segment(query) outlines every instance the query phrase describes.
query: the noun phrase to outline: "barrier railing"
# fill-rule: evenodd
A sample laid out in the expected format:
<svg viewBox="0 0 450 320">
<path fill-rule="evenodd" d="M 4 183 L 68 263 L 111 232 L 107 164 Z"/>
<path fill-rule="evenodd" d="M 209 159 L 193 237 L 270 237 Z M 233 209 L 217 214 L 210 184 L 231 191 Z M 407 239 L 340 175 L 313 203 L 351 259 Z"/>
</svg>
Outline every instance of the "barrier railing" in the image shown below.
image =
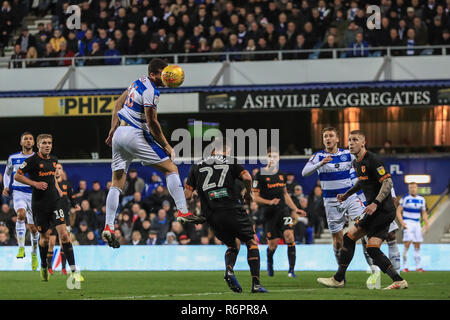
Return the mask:
<svg viewBox="0 0 450 320">
<path fill-rule="evenodd" d="M 299 60 L 325 58 L 335 59 L 353 57 L 380 57 L 430 55 L 445 55 L 450 54 L 450 45 L 438 45 L 436 46 L 413 46 L 371 47 L 354 49 L 348 48 L 323 49 L 323 48 L 299 50 L 265 50 L 229 52 L 231 51 L 196 53 L 149 54 L 107 56 L 86 56 L 64 57 L 38 58 L 31 58 L 13 59 L 4 57 L 0 58 L 0 63 L 8 63 L 10 68 L 42 67 L 65 66 L 78 66 L 89 65 L 91 61 L 100 60 L 108 60 L 108 65 L 146 64 L 151 58 L 166 58 L 172 63 L 218 62 L 225 61 L 249 61 L 276 60 L 280 61 L 285 60 Z M 101 61 L 100 63 L 94 62 L 91 65 L 105 64 Z M 35 63 L 39 63 L 39 65 L 31 65 Z"/>
</svg>

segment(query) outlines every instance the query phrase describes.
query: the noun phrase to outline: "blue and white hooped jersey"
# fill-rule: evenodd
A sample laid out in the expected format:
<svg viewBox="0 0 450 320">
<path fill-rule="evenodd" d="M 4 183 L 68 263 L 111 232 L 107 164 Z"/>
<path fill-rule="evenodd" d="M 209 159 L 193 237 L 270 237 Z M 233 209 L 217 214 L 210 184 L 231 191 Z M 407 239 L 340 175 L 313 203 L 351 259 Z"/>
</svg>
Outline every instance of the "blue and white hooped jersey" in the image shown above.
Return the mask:
<svg viewBox="0 0 450 320">
<path fill-rule="evenodd" d="M 14 180 L 14 176 L 19 169 L 22 164 L 26 159 L 34 154 L 34 152 L 29 155 L 25 155 L 21 152 L 11 154 L 8 159 L 4 174 L 4 185 L 10 189 L 10 190 L 14 190 L 28 193 L 32 193 L 31 187 L 27 185 Z"/>
<path fill-rule="evenodd" d="M 400 201 L 400 206 L 402 206 L 403 210 L 403 219 L 410 220 L 412 220 L 418 222 L 420 221 L 421 214 L 423 210 L 426 210 L 426 203 L 425 198 L 419 195 L 414 196 L 408 194 L 408 195 L 404 196 Z"/>
<path fill-rule="evenodd" d="M 333 160 L 317 169 L 322 189 L 324 201 L 325 204 L 335 205 L 339 204 L 336 197 L 339 194 L 344 193 L 352 187 L 357 179 L 356 173 L 352 165 L 352 161 L 354 160 L 354 156 L 348 150 L 339 148 L 335 154 L 331 154 L 324 150 L 316 152 L 310 159 L 309 162 L 312 165 L 316 165 L 330 154 Z"/>
<path fill-rule="evenodd" d="M 156 108 L 159 101 L 160 92 L 148 77 L 142 77 L 131 84 L 128 88 L 128 94 L 123 107 L 118 113 L 119 119 L 124 120 L 132 126 L 138 128 L 148 131 L 148 127 L 146 123 L 145 114 L 145 108 Z"/>
</svg>

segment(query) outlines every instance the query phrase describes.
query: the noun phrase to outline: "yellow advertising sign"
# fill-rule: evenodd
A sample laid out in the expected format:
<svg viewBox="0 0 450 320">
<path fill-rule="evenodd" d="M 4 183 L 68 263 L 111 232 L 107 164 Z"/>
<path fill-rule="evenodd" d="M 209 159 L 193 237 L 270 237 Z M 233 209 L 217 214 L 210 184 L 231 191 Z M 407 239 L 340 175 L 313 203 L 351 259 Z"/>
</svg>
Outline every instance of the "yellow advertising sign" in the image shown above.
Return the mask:
<svg viewBox="0 0 450 320">
<path fill-rule="evenodd" d="M 114 102 L 120 96 L 116 95 L 100 95 L 96 96 L 72 96 L 50 97 L 44 97 L 44 116 L 78 116 L 101 115 L 111 115 L 114 108 Z"/>
</svg>

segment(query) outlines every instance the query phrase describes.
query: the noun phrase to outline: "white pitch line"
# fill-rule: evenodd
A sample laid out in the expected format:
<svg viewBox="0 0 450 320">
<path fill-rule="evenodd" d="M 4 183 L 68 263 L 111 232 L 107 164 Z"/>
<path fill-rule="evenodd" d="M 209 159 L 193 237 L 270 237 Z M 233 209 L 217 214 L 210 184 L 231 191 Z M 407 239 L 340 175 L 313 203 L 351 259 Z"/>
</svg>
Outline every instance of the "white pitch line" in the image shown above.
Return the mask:
<svg viewBox="0 0 450 320">
<path fill-rule="evenodd" d="M 214 295 L 221 295 L 229 293 L 230 292 L 207 292 L 203 293 L 197 293 L 175 294 L 153 295 L 130 296 L 112 297 L 91 298 L 83 299 L 86 300 L 120 300 L 135 299 L 152 298 L 175 297 L 201 296 Z M 269 290 L 269 293 L 274 292 L 293 292 L 310 291 L 321 290 L 319 289 L 302 289 L 298 288 L 300 289 L 295 289 L 273 290 Z"/>
</svg>

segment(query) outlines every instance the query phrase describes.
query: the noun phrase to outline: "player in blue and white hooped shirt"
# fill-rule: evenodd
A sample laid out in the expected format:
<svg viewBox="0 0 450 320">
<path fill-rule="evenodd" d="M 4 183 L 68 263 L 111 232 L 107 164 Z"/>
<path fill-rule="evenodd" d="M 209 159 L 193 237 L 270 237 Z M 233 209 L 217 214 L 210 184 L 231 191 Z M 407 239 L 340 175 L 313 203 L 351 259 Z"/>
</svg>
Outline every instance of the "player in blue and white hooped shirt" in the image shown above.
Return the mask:
<svg viewBox="0 0 450 320">
<path fill-rule="evenodd" d="M 322 189 L 327 221 L 330 230 L 332 234 L 333 244 L 336 260 L 338 262 L 339 253 L 343 244 L 343 230 L 347 220 L 346 215 L 352 220 L 354 220 L 363 214 L 364 206 L 355 193 L 340 204 L 336 197 L 339 194 L 344 193 L 354 185 L 353 179 L 357 176 L 351 164 L 354 158 L 348 150 L 338 148 L 339 137 L 337 129 L 332 127 L 322 129 L 323 142 L 325 146 L 325 150 L 316 152 L 309 160 L 302 171 L 302 176 L 308 176 L 316 172 L 319 174 L 319 178 Z"/>
<path fill-rule="evenodd" d="M 199 223 L 203 220 L 188 211 L 183 187 L 178 172 L 178 167 L 171 161 L 176 155 L 164 135 L 157 117 L 157 106 L 160 94 L 157 87 L 164 86 L 161 79 L 161 72 L 167 65 L 166 61 L 155 58 L 148 65 L 148 75 L 133 82 L 116 101 L 112 117 L 111 129 L 105 142 L 112 147 L 112 185 L 108 193 L 106 204 L 106 215 L 105 228 L 102 235 L 111 247 L 118 248 L 120 245 L 114 235 L 114 221 L 119 202 L 119 198 L 124 186 L 128 169 L 133 159 L 138 159 L 145 165 L 149 165 L 165 174 L 169 192 L 174 199 L 178 210 L 177 221 Z"/>
<path fill-rule="evenodd" d="M 427 232 L 429 228 L 428 217 L 426 206 L 426 199 L 418 194 L 418 185 L 413 182 L 408 185 L 409 194 L 405 196 L 400 200 L 400 204 L 397 208 L 397 217 L 403 229 L 403 239 L 404 245 L 403 262 L 404 272 L 408 272 L 407 263 L 407 255 L 411 241 L 414 245 L 415 250 L 414 252 L 414 256 L 416 264 L 416 271 L 422 272 L 424 271 L 421 266 L 420 245 L 423 241 L 422 228 L 420 222 L 420 218 L 422 217 L 425 223 L 425 232 Z"/>
<path fill-rule="evenodd" d="M 8 196 L 12 192 L 13 206 L 17 214 L 16 229 L 16 235 L 19 247 L 19 251 L 16 258 L 21 259 L 25 258 L 25 247 L 26 223 L 29 225 L 31 241 L 32 245 L 32 269 L 36 270 L 38 266 L 37 251 L 39 237 L 39 233 L 34 225 L 34 223 L 31 206 L 32 193 L 31 187 L 14 180 L 14 176 L 19 168 L 26 159 L 34 154 L 33 150 L 34 144 L 34 138 L 32 134 L 28 132 L 24 132 L 21 136 L 20 143 L 22 150 L 9 156 L 4 174 L 4 183 L 5 187 L 3 191 L 3 196 Z"/>
</svg>

